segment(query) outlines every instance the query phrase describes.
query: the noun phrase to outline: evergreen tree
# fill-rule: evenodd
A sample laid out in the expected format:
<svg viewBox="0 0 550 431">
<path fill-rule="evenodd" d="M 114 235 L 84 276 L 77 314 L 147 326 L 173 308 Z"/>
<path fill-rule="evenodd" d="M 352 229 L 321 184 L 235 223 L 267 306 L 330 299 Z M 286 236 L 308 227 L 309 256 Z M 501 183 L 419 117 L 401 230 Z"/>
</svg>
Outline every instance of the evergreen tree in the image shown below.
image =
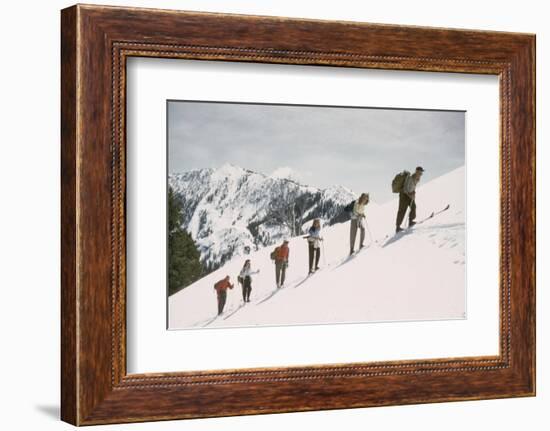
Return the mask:
<svg viewBox="0 0 550 431">
<path fill-rule="evenodd" d="M 203 272 L 200 260 L 200 254 L 190 234 L 184 230 L 181 226 L 183 219 L 182 204 L 179 198 L 174 193 L 171 187 L 169 187 L 168 198 L 168 273 L 169 295 L 173 294 L 189 285 L 199 279 Z"/>
</svg>

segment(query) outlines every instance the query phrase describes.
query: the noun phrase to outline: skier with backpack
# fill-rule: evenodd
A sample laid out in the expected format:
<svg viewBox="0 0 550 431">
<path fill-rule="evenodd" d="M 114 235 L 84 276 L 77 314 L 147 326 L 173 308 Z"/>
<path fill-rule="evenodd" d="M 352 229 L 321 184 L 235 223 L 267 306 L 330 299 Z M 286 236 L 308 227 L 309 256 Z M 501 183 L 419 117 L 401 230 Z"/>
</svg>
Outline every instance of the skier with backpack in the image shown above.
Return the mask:
<svg viewBox="0 0 550 431">
<path fill-rule="evenodd" d="M 286 271 L 288 264 L 289 252 L 288 241 L 284 240 L 282 244 L 273 250 L 270 255 L 271 259 L 275 262 L 275 266 L 276 284 L 278 289 L 284 286 Z"/>
<path fill-rule="evenodd" d="M 421 166 L 417 166 L 413 174 L 405 170 L 395 176 L 392 182 L 392 192 L 399 193 L 399 202 L 396 220 L 396 234 L 404 230 L 401 227 L 407 208 L 410 208 L 408 222 L 408 227 L 411 227 L 415 225 L 416 213 L 416 203 L 415 199 L 416 195 L 416 187 L 422 176 L 424 170 Z"/>
<path fill-rule="evenodd" d="M 350 256 L 354 253 L 357 231 L 360 230 L 360 249 L 364 248 L 365 230 L 365 207 L 369 201 L 369 193 L 362 193 L 358 199 L 350 203 L 345 209 L 351 215 L 350 234 Z"/>
<path fill-rule="evenodd" d="M 223 312 L 227 297 L 227 289 L 233 289 L 233 284 L 230 283 L 230 278 L 228 274 L 226 277 L 219 281 L 215 283 L 214 288 L 216 291 L 217 295 L 218 311 L 218 315 L 221 315 Z"/>
<path fill-rule="evenodd" d="M 313 274 L 315 271 L 319 270 L 319 263 L 321 251 L 321 242 L 324 239 L 320 236 L 321 228 L 320 219 L 316 218 L 313 222 L 308 232 L 308 236 L 304 237 L 308 240 L 309 266 L 309 275 Z M 313 265 L 315 261 L 315 268 Z"/>
<path fill-rule="evenodd" d="M 251 263 L 250 259 L 247 259 L 244 264 L 238 276 L 238 280 L 242 287 L 243 302 L 250 302 L 250 296 L 252 288 L 252 280 L 251 276 L 260 272 L 260 270 L 252 271 L 251 267 Z"/>
</svg>

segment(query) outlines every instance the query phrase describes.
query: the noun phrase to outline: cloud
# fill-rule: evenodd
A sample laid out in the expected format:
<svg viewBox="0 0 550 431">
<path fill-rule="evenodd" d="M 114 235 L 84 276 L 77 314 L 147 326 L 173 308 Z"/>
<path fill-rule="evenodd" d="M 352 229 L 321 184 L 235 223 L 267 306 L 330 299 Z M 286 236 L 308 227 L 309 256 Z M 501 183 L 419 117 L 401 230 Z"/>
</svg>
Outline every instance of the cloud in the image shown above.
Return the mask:
<svg viewBox="0 0 550 431">
<path fill-rule="evenodd" d="M 430 111 L 395 109 L 325 107 L 310 106 L 171 101 L 168 105 L 169 172 L 183 172 L 193 169 L 219 166 L 228 163 L 276 177 L 291 178 L 298 182 L 320 188 L 340 185 L 357 192 L 368 190 L 377 201 L 383 202 L 394 198 L 389 185 L 396 172 L 422 165 L 426 170 L 425 181 L 446 173 L 465 164 L 465 112 L 451 111 Z"/>
</svg>

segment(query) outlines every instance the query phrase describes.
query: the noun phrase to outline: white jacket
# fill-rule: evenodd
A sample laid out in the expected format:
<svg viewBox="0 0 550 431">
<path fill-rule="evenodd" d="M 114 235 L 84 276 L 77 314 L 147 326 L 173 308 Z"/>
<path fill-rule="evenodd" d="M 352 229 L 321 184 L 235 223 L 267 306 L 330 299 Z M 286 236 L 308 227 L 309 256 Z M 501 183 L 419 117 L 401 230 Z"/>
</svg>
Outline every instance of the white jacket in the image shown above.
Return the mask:
<svg viewBox="0 0 550 431">
<path fill-rule="evenodd" d="M 314 248 L 320 248 L 322 238 L 320 235 L 321 231 L 320 227 L 319 229 L 310 228 L 308 232 L 309 233 L 308 242 L 312 243 Z"/>
<path fill-rule="evenodd" d="M 403 192 L 406 194 L 410 196 L 415 191 L 417 183 L 413 175 L 408 175 L 405 181 L 403 188 Z"/>
<path fill-rule="evenodd" d="M 239 276 L 243 278 L 243 279 L 247 276 L 251 277 L 252 275 L 260 273 L 259 272 L 259 270 L 253 271 L 252 270 L 249 266 L 248 268 L 242 268 L 239 274 Z"/>
<path fill-rule="evenodd" d="M 354 205 L 352 210 L 351 219 L 365 218 L 365 210 L 366 204 L 363 204 L 359 203 L 359 200 L 357 200 Z"/>
</svg>

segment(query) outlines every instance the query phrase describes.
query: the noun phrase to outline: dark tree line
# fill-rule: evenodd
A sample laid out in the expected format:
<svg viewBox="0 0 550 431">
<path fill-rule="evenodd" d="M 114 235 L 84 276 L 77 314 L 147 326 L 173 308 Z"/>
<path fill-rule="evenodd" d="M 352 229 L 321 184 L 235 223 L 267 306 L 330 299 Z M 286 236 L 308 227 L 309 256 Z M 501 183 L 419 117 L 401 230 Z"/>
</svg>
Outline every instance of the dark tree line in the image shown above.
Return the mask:
<svg viewBox="0 0 550 431">
<path fill-rule="evenodd" d="M 269 204 L 267 215 L 264 221 L 284 226 L 289 230 L 290 236 L 294 237 L 302 233 L 301 229 L 305 223 L 318 217 L 328 219 L 330 225 L 347 221 L 349 220 L 349 215 L 343 209 L 343 205 L 338 205 L 332 202 L 324 202 L 324 196 L 320 193 L 316 193 L 302 192 L 297 184 L 295 184 L 291 181 L 280 181 L 274 188 L 276 197 Z M 257 230 L 257 226 L 262 223 L 250 224 L 249 229 L 254 234 L 253 229 Z"/>
<path fill-rule="evenodd" d="M 183 218 L 183 208 L 181 200 L 174 193 L 171 187 L 169 187 L 168 200 L 168 274 L 169 296 L 191 284 L 200 278 L 203 273 L 203 269 L 200 259 L 200 254 L 190 234 L 182 228 Z"/>
</svg>

